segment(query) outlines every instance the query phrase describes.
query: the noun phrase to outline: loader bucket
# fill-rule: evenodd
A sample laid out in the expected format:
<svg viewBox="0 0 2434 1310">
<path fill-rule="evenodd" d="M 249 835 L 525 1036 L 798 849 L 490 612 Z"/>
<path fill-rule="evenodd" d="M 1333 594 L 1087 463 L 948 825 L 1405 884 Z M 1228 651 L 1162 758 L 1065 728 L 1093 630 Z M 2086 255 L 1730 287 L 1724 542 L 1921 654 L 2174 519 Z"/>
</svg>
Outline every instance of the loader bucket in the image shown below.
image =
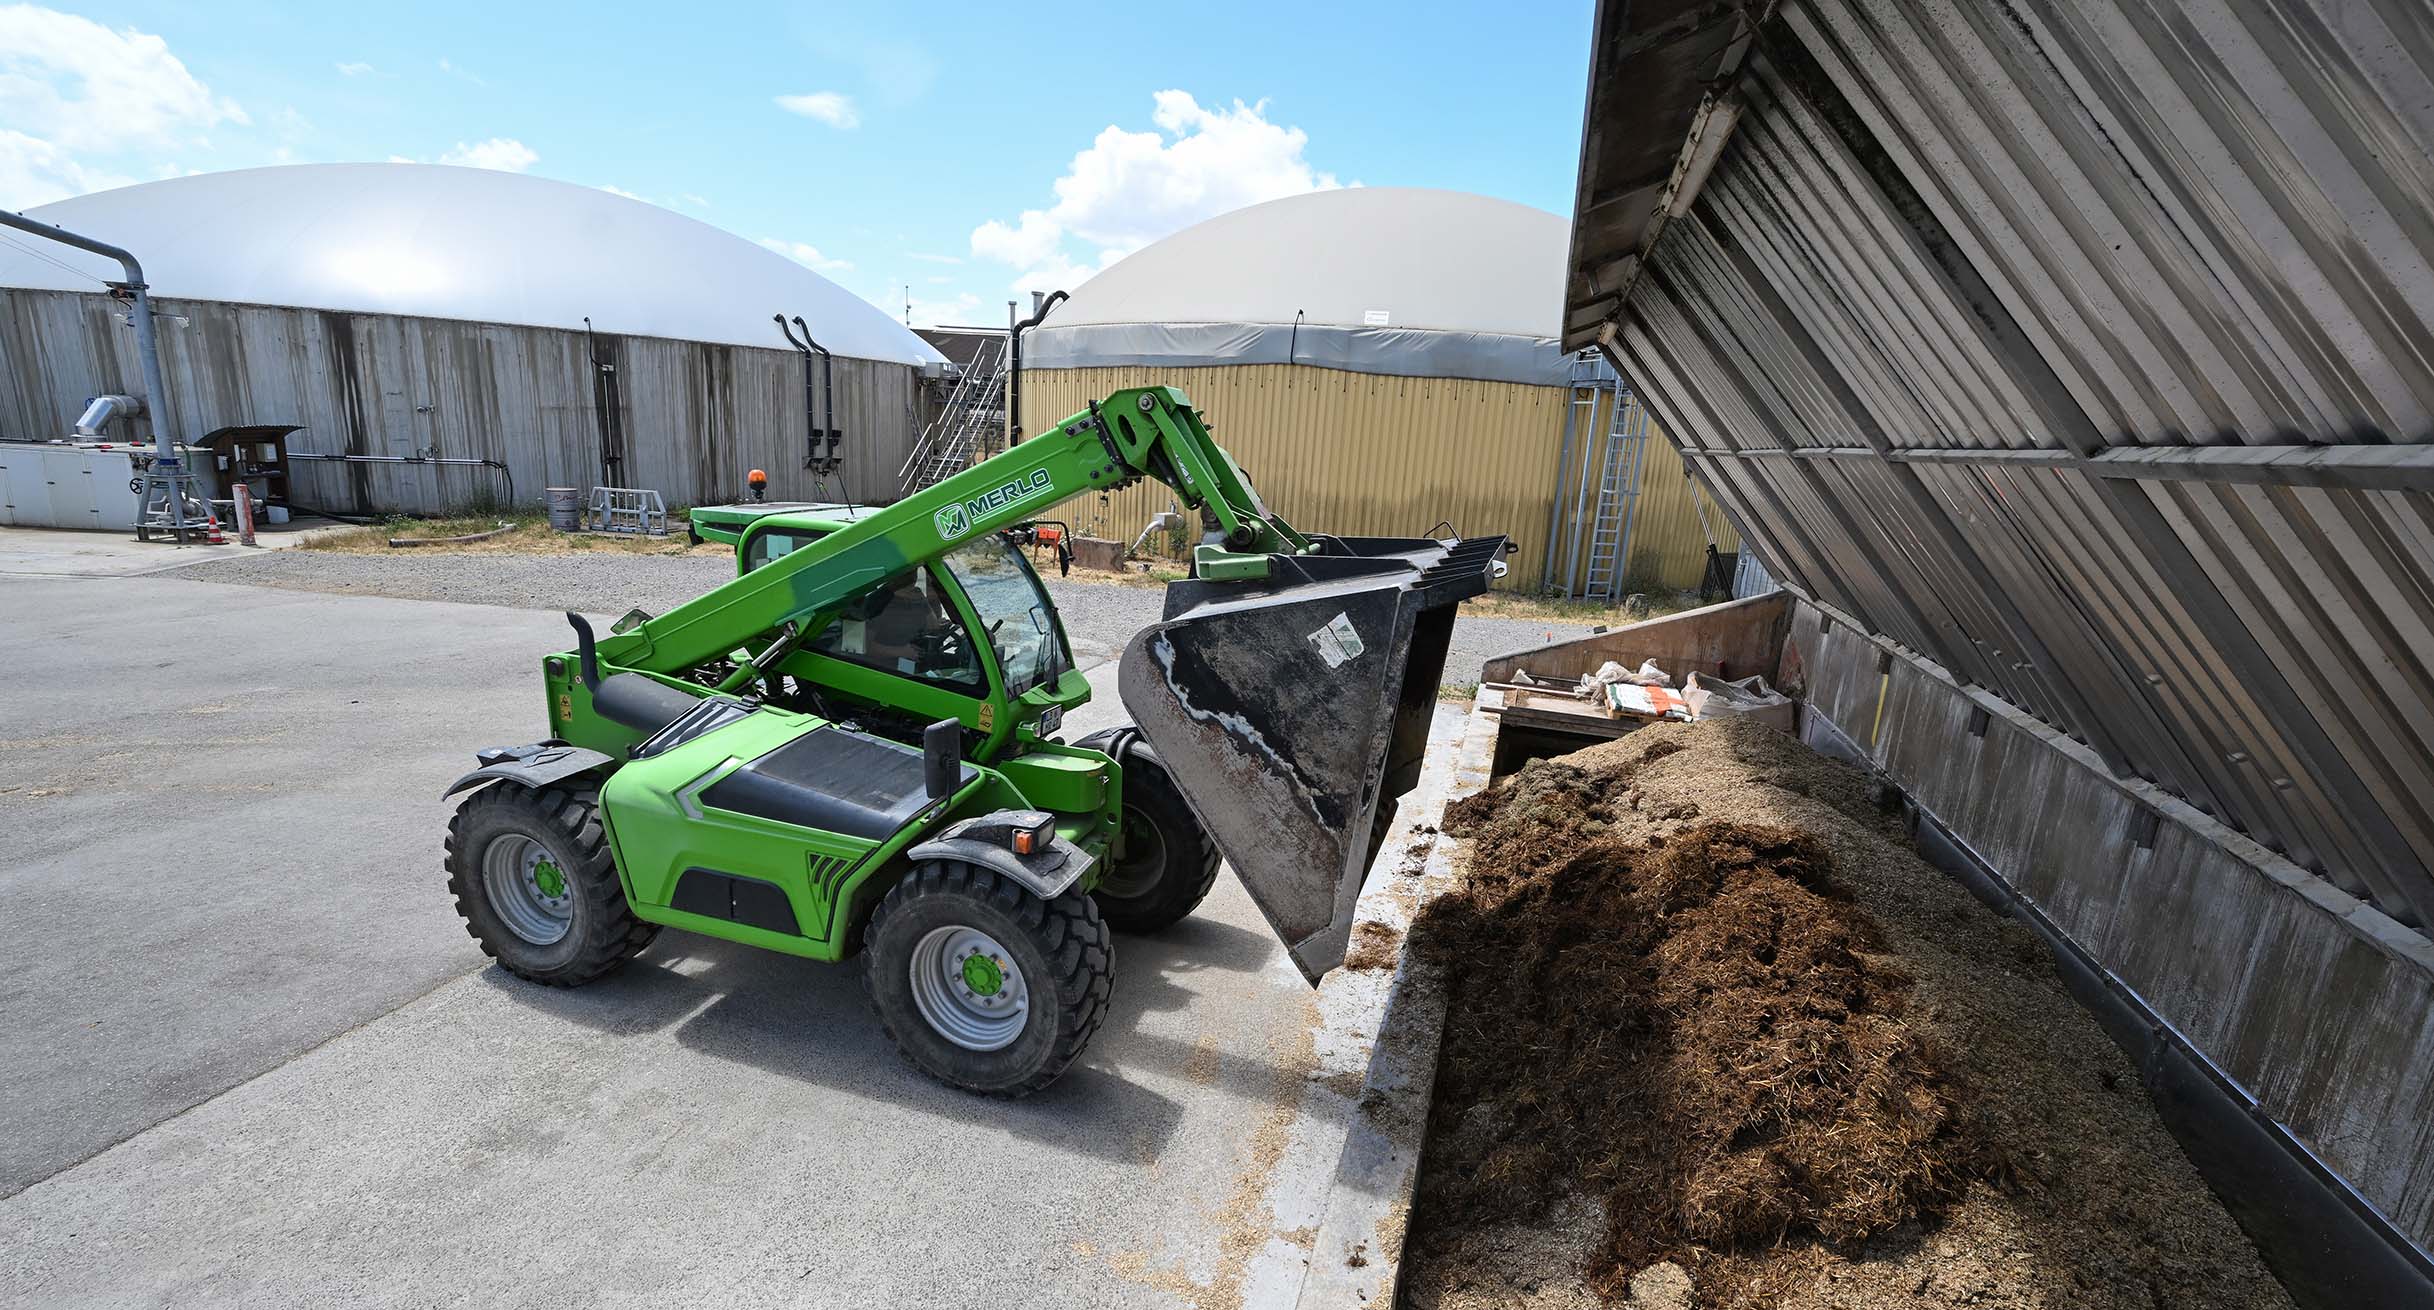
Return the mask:
<svg viewBox="0 0 2434 1310">
<path fill-rule="evenodd" d="M 1503 536 L 1446 543 L 1425 538 L 1321 538 L 1316 555 L 1273 556 L 1270 578 L 1245 582 L 1177 581 L 1167 588 L 1164 620 L 1134 636 L 1121 658 L 1118 693 L 1134 720 L 1301 970 L 1313 984 L 1344 959 L 1360 889 L 1402 797 L 1418 780 L 1458 602 L 1486 590 L 1506 547 Z"/>
</svg>

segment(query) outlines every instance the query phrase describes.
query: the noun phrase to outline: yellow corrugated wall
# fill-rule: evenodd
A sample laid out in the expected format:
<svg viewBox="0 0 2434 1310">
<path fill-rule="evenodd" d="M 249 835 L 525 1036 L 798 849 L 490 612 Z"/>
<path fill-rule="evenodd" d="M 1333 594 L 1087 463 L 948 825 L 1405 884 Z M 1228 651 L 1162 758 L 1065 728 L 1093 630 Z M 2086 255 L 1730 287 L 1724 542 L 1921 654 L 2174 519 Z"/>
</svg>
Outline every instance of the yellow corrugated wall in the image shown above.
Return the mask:
<svg viewBox="0 0 2434 1310">
<path fill-rule="evenodd" d="M 1273 509 L 1302 529 L 1341 535 L 1422 535 L 1446 520 L 1463 534 L 1505 533 L 1520 546 L 1504 585 L 1515 590 L 1539 590 L 1568 398 L 1568 389 L 1476 380 L 1382 376 L 1291 364 L 1180 368 L 1107 367 L 1023 372 L 1022 411 L 1024 430 L 1035 433 L 1120 388 L 1167 384 L 1182 388 Z M 1687 588 L 1698 582 L 1706 546 L 1678 455 L 1651 432 L 1627 577 L 1641 583 Z M 1152 514 L 1169 506 L 1171 492 L 1146 480 L 1113 495 L 1086 497 L 1064 509 L 1078 532 L 1130 542 Z M 1727 550 L 1734 549 L 1729 526 L 1709 502 L 1707 511 Z"/>
</svg>

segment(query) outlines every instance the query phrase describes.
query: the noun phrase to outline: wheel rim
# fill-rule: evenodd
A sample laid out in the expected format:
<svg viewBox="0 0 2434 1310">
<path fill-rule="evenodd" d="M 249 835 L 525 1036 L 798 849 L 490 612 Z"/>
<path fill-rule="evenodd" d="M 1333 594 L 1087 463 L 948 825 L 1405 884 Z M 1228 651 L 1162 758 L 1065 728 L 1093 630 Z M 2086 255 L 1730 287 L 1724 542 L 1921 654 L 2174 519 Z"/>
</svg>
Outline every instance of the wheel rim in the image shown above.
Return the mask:
<svg viewBox="0 0 2434 1310">
<path fill-rule="evenodd" d="M 573 897 L 566 872 L 541 844 L 525 834 L 506 834 L 492 840 L 483 855 L 484 888 L 494 910 L 509 931 L 534 946 L 549 946 L 565 938 L 571 927 Z"/>
<path fill-rule="evenodd" d="M 1123 812 L 1122 826 L 1126 855 L 1113 863 L 1102 876 L 1097 889 L 1101 895 L 1121 899 L 1133 899 L 1149 894 L 1162 878 L 1167 858 L 1165 835 L 1138 809 L 1127 805 Z"/>
<path fill-rule="evenodd" d="M 995 1051 L 1014 1043 L 1027 1023 L 1029 1007 L 1026 982 L 1010 951 L 986 932 L 955 924 L 930 930 L 914 947 L 907 967 L 915 1006 L 934 1031 L 959 1047 L 975 1051 Z"/>
</svg>

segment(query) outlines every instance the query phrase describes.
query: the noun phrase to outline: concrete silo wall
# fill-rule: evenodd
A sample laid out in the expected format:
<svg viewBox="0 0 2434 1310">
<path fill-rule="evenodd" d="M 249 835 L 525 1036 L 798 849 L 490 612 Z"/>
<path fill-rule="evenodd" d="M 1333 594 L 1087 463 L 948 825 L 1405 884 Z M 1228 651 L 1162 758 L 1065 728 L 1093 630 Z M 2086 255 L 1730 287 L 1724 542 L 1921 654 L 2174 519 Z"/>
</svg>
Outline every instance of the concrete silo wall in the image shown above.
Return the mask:
<svg viewBox="0 0 2434 1310">
<path fill-rule="evenodd" d="M 171 423 L 182 440 L 237 424 L 301 424 L 289 445 L 299 451 L 500 460 L 508 466 L 514 501 L 530 507 L 551 484 L 589 487 L 602 482 L 600 411 L 583 331 L 225 303 L 163 300 L 161 341 Z M 793 351 L 603 334 L 600 352 L 616 364 L 626 484 L 657 489 L 671 507 L 739 498 L 747 468 L 767 469 L 772 499 L 809 499 L 815 494 L 805 455 L 802 366 Z M 141 391 L 132 338 L 116 304 L 102 294 L 0 289 L 0 439 L 46 439 L 66 435 L 88 396 L 107 391 Z M 917 430 L 917 379 L 909 366 L 839 357 L 834 363 L 837 426 L 845 431 L 845 491 L 857 500 L 890 501 Z M 344 511 L 429 512 L 509 501 L 508 478 L 489 468 L 312 462 L 295 465 L 296 503 Z"/>
<path fill-rule="evenodd" d="M 1547 583 L 1546 548 L 1569 401 L 1566 388 L 1461 379 L 1384 376 L 1291 364 L 1180 368 L 1106 367 L 1024 371 L 1022 399 L 1024 429 L 1036 433 L 1124 386 L 1169 385 L 1182 387 L 1273 508 L 1302 529 L 1345 535 L 1421 535 L 1445 521 L 1466 534 L 1505 533 L 1519 543 L 1505 586 L 1534 592 Z M 1701 496 L 1668 443 L 1653 437 L 1647 442 L 1641 501 L 1624 576 L 1643 585 L 1695 587 L 1703 570 L 1706 540 L 1693 500 Z M 1078 531 L 1130 541 L 1172 498 L 1165 486 L 1144 482 L 1104 497 L 1087 497 L 1064 511 Z M 1710 502 L 1704 507 L 1725 551 L 1737 548 L 1730 527 Z M 1591 426 L 1604 430 L 1605 406 Z"/>
</svg>

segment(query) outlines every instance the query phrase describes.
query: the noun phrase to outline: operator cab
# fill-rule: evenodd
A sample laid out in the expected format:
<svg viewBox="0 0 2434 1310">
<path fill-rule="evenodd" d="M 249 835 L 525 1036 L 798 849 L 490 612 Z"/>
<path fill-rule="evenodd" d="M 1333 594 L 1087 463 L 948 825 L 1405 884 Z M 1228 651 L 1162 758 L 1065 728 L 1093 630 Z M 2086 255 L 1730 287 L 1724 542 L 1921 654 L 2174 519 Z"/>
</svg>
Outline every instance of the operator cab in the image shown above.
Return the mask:
<svg viewBox="0 0 2434 1310">
<path fill-rule="evenodd" d="M 988 736 L 1000 700 L 1010 705 L 1043 686 L 1053 703 L 1038 707 L 1037 733 L 1044 736 L 1056 731 L 1065 701 L 1083 698 L 1058 694 L 1060 678 L 1076 667 L 1054 605 L 1020 546 L 989 532 L 950 551 L 931 564 L 907 568 L 854 598 L 788 662 L 789 671 L 856 702 L 865 718 L 885 713 L 878 708 L 901 706 L 935 717 L 958 717 Z M 738 544 L 738 573 L 749 573 L 878 510 L 839 506 L 834 513 L 774 515 L 746 527 Z M 806 708 L 825 710 L 817 693 L 806 697 Z M 890 685 L 873 677 L 904 680 Z"/>
</svg>

